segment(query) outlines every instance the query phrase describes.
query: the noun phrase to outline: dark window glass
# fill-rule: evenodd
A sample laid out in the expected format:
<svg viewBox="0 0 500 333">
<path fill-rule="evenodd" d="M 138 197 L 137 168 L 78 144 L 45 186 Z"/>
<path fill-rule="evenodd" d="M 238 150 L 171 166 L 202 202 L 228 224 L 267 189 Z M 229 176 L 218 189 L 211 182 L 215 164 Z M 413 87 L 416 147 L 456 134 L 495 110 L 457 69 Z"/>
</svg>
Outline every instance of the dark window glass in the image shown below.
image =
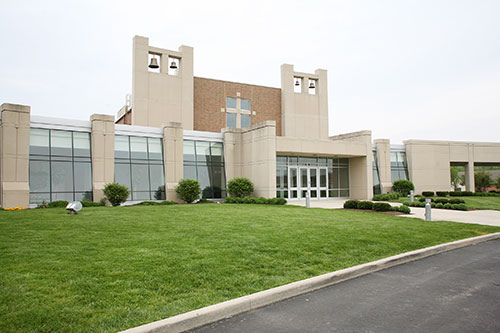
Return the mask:
<svg viewBox="0 0 500 333">
<path fill-rule="evenodd" d="M 31 160 L 29 166 L 29 170 L 30 176 L 29 178 L 30 192 L 50 192 L 50 166 L 49 161 L 41 161 Z"/>
<path fill-rule="evenodd" d="M 198 141 L 196 143 L 196 155 L 197 163 L 210 161 L 210 142 Z"/>
<path fill-rule="evenodd" d="M 226 127 L 231 128 L 236 128 L 236 119 L 237 115 L 235 113 L 231 113 L 227 112 L 226 115 Z"/>
<path fill-rule="evenodd" d="M 146 191 L 149 193 L 150 190 L 149 185 L 149 176 L 148 165 L 144 164 L 132 164 L 132 172 L 131 170 L 132 178 L 132 189 L 134 192 L 139 191 Z M 137 200 L 134 195 L 133 200 Z"/>
<path fill-rule="evenodd" d="M 51 155 L 64 156 L 72 156 L 72 132 L 67 131 L 51 130 L 50 140 L 51 146 Z"/>
<path fill-rule="evenodd" d="M 73 192 L 73 169 L 72 162 L 52 162 L 51 167 L 52 192 Z"/>
<path fill-rule="evenodd" d="M 143 137 L 132 137 L 134 136 L 130 137 L 130 153 L 131 159 L 148 159 L 148 149 L 147 138 Z"/>
<path fill-rule="evenodd" d="M 340 186 L 340 188 L 349 188 L 349 176 L 348 169 L 343 167 L 342 166 L 339 170 Z"/>
<path fill-rule="evenodd" d="M 91 163 L 78 163 L 74 162 L 74 177 L 75 191 L 78 192 L 92 191 L 92 184 Z"/>
<path fill-rule="evenodd" d="M 116 135 L 115 138 L 115 158 L 130 158 L 130 154 L 129 137 L 127 136 L 122 136 Z"/>
<path fill-rule="evenodd" d="M 250 115 L 242 114 L 240 115 L 241 123 L 241 128 L 245 128 L 250 126 L 251 124 L 251 122 Z"/>
<path fill-rule="evenodd" d="M 30 154 L 49 155 L 49 130 L 32 128 L 30 131 Z"/>
<path fill-rule="evenodd" d="M 90 157 L 90 133 L 77 132 L 73 132 L 73 152 L 74 156 L 89 157 Z"/>
</svg>

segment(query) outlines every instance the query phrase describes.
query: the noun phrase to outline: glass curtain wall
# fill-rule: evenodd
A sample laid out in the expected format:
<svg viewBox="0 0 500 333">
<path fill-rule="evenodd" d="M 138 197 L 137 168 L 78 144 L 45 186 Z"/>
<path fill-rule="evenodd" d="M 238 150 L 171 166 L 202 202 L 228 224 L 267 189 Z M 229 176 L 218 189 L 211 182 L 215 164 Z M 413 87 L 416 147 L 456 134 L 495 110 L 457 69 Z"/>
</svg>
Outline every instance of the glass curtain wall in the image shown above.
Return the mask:
<svg viewBox="0 0 500 333">
<path fill-rule="evenodd" d="M 379 173 L 378 165 L 378 161 L 376 151 L 373 151 L 372 156 L 373 179 L 373 193 L 374 195 L 379 194 L 381 194 L 381 187 Z"/>
<path fill-rule="evenodd" d="M 90 141 L 90 133 L 32 128 L 30 132 L 30 157 L 29 168 L 30 202 L 34 204 L 61 200 L 71 201 L 78 200 L 92 201 L 92 175 Z"/>
<path fill-rule="evenodd" d="M 128 200 L 166 200 L 162 141 L 161 138 L 140 137 L 115 135 L 115 182 L 125 185 L 130 189 L 130 195 Z"/>
<path fill-rule="evenodd" d="M 392 183 L 397 180 L 404 179 L 402 180 L 407 180 L 409 179 L 408 174 L 407 162 L 406 158 L 406 154 L 407 153 L 399 151 L 401 152 L 391 152 L 390 154 L 391 166 L 391 179 Z"/>
<path fill-rule="evenodd" d="M 223 144 L 219 142 L 196 141 L 190 140 L 184 140 L 184 179 L 192 179 L 197 180 L 200 184 L 203 198 L 222 198 L 226 196 L 226 187 L 224 163 L 223 150 Z"/>
<path fill-rule="evenodd" d="M 284 156 L 277 156 L 276 161 L 276 197 L 294 199 L 304 198 L 306 192 L 313 198 L 327 198 L 350 197 L 349 180 L 349 160 L 346 158 L 309 157 Z"/>
</svg>

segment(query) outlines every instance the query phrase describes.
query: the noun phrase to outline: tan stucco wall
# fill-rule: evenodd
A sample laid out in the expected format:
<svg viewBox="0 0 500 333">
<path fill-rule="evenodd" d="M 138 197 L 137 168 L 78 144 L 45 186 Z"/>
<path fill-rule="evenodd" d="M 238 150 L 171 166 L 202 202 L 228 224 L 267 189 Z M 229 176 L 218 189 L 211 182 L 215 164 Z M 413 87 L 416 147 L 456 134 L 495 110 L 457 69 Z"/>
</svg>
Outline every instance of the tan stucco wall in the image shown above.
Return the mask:
<svg viewBox="0 0 500 333">
<path fill-rule="evenodd" d="M 466 186 L 467 190 L 474 191 L 474 165 L 489 164 L 500 164 L 500 143 L 496 143 L 443 141 L 409 140 L 405 141 L 410 178 L 414 182 L 417 194 L 427 190 L 433 191 L 437 191 L 441 190 L 446 191 L 450 189 L 450 164 L 463 165 L 466 167 Z"/>
<path fill-rule="evenodd" d="M 317 69 L 314 74 L 295 72 L 293 65 L 285 64 L 281 66 L 282 110 L 282 135 L 289 137 L 311 138 L 324 139 L 328 138 L 328 99 L 327 76 L 327 70 Z M 298 77 L 303 78 L 302 93 L 294 93 L 294 77 Z M 310 78 L 316 80 L 316 94 L 312 95 L 308 94 L 307 82 Z"/>
<path fill-rule="evenodd" d="M 193 48 L 188 46 L 181 46 L 178 51 L 167 50 L 149 46 L 149 39 L 141 36 L 135 36 L 133 42 L 132 111 L 132 118 L 131 125 L 137 125 L 155 127 L 167 126 L 171 122 L 177 122 L 182 123 L 182 127 L 187 130 L 193 130 Z M 160 73 L 148 72 L 148 56 L 151 51 L 160 55 Z M 168 74 L 168 56 L 180 59 L 178 76 Z"/>
<path fill-rule="evenodd" d="M 182 124 L 174 122 L 172 122 L 163 128 L 163 144 L 164 168 L 166 188 L 166 198 L 171 201 L 182 202 L 178 197 L 175 191 L 175 188 L 180 180 L 183 178 L 183 133 Z"/>
<path fill-rule="evenodd" d="M 270 198 L 275 197 L 276 193 L 276 130 L 274 121 L 268 121 L 243 129 L 231 129 L 227 128 L 223 130 L 225 162 L 227 181 L 237 177 L 245 177 L 250 179 L 254 185 L 254 196 Z"/>
<path fill-rule="evenodd" d="M 0 107 L 1 116 L 0 143 L 0 187 L 1 203 L 3 208 L 14 207 L 18 207 L 29 208 L 29 151 L 30 129 L 30 106 L 3 103 Z"/>
<path fill-rule="evenodd" d="M 226 107 L 226 97 L 240 98 L 250 100 L 251 110 L 251 124 L 257 124 L 269 120 L 276 121 L 276 135 L 281 135 L 281 89 L 233 82 L 194 77 L 194 130 L 214 132 L 219 132 L 226 127 L 226 112 L 222 112 Z"/>
<path fill-rule="evenodd" d="M 114 130 L 114 116 L 99 114 L 95 114 L 90 117 L 91 123 L 91 145 L 92 167 L 93 191 L 93 200 L 98 201 L 104 197 L 103 190 L 105 184 L 114 182 L 114 147 L 115 141 Z"/>
</svg>

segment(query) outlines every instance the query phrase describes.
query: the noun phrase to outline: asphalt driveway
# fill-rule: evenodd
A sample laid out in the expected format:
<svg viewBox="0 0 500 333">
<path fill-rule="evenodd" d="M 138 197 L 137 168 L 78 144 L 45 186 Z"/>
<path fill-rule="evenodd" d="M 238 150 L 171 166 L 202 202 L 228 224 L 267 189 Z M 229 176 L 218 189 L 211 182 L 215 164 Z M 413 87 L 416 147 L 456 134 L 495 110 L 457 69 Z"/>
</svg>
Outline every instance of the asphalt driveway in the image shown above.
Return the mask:
<svg viewBox="0 0 500 333">
<path fill-rule="evenodd" d="M 199 328 L 192 332 L 500 332 L 500 240 L 495 240 L 466 247 L 380 271 L 286 300 Z"/>
</svg>

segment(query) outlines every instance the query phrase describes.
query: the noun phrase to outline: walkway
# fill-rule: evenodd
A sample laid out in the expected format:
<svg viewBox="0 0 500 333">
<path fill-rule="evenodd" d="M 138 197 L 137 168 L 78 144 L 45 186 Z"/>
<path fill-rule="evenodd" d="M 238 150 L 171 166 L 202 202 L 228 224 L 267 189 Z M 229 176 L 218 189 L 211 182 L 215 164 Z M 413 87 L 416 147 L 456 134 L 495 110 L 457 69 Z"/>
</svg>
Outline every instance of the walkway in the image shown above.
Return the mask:
<svg viewBox="0 0 500 333">
<path fill-rule="evenodd" d="M 387 269 L 324 288 L 314 292 L 302 295 L 199 328 L 196 332 L 500 332 L 500 321 L 498 315 L 500 311 L 500 239 L 477 244 Z"/>
</svg>

